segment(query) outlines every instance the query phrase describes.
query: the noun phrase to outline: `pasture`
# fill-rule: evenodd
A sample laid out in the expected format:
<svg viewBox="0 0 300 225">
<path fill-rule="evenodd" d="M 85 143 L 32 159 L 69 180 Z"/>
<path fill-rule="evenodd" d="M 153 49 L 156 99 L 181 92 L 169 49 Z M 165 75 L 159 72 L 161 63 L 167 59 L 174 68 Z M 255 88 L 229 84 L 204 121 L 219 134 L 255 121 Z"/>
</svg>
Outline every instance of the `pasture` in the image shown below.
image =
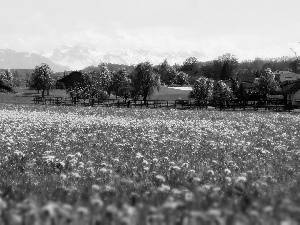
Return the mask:
<svg viewBox="0 0 300 225">
<path fill-rule="evenodd" d="M 0 200 L 1 224 L 49 224 L 84 224 L 88 221 L 92 224 L 152 225 L 156 224 L 181 225 L 212 224 L 278 224 L 283 221 L 290 225 L 300 223 L 300 181 L 299 177 L 300 139 L 300 116 L 287 113 L 198 111 L 156 110 L 68 107 L 0 104 L 0 168 L 1 177 L 0 186 L 1 196 Z"/>
<path fill-rule="evenodd" d="M 24 87 L 16 87 L 15 90 L 16 93 L 1 93 L 0 91 L 0 103 L 22 104 L 32 104 L 32 98 L 34 97 L 41 96 L 41 94 L 34 90 L 29 90 L 28 88 Z M 190 90 L 183 90 L 165 87 L 163 85 L 158 92 L 156 89 L 154 93 L 149 99 L 156 100 L 176 100 L 180 98 L 183 99 L 188 99 L 188 97 Z M 50 91 L 50 95 L 45 97 L 69 97 L 69 96 L 64 89 L 56 89 Z"/>
</svg>

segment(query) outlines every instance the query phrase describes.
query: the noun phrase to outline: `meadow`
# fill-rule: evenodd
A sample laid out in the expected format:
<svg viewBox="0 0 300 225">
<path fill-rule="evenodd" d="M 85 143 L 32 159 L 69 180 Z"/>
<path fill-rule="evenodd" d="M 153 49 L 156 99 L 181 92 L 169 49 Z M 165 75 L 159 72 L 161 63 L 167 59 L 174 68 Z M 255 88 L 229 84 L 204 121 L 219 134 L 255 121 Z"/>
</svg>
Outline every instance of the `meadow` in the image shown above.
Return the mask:
<svg viewBox="0 0 300 225">
<path fill-rule="evenodd" d="M 270 112 L 246 112 L 194 110 L 190 111 L 75 107 L 0 104 L 0 192 L 0 224 L 28 225 L 47 224 L 155 225 L 240 224 L 300 224 L 300 219 L 300 147 L 300 118 L 298 114 Z"/>
</svg>

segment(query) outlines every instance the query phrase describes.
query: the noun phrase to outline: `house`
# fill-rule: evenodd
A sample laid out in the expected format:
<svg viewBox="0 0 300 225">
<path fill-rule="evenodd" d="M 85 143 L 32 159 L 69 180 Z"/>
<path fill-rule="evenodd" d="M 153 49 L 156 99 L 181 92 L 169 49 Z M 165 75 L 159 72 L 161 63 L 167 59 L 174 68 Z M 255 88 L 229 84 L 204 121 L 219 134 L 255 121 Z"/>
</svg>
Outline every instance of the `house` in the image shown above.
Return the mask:
<svg viewBox="0 0 300 225">
<path fill-rule="evenodd" d="M 72 72 L 68 75 L 56 81 L 59 82 L 60 82 L 64 84 L 67 89 L 73 87 L 77 84 L 84 83 L 84 78 L 82 73 L 77 71 L 74 71 Z"/>
<path fill-rule="evenodd" d="M 240 82 L 240 84 L 242 84 L 244 89 L 247 90 L 249 90 L 253 88 L 253 82 L 254 82 L 256 77 L 252 72 L 247 69 L 242 69 L 238 70 L 235 76 L 237 77 Z"/>
<path fill-rule="evenodd" d="M 280 82 L 287 82 L 287 81 L 291 82 L 295 81 L 300 80 L 300 74 L 296 74 L 290 71 L 276 71 L 274 72 L 276 79 Z"/>
<path fill-rule="evenodd" d="M 297 105 L 297 101 L 300 101 L 300 80 L 296 80 L 298 81 L 290 82 L 286 82 L 282 85 L 281 86 L 283 94 L 287 96 L 287 100 L 291 100 L 293 105 Z"/>
</svg>

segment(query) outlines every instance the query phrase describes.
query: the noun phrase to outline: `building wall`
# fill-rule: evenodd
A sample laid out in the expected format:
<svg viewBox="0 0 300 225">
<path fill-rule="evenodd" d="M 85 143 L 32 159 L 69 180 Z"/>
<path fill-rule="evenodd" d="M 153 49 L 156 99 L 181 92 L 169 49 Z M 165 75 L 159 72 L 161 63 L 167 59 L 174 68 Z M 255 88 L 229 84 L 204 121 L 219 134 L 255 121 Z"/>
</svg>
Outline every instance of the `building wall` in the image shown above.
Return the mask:
<svg viewBox="0 0 300 225">
<path fill-rule="evenodd" d="M 300 91 L 299 89 L 296 93 L 291 96 L 292 98 L 293 104 L 297 103 L 294 101 L 296 100 L 300 100 Z"/>
</svg>

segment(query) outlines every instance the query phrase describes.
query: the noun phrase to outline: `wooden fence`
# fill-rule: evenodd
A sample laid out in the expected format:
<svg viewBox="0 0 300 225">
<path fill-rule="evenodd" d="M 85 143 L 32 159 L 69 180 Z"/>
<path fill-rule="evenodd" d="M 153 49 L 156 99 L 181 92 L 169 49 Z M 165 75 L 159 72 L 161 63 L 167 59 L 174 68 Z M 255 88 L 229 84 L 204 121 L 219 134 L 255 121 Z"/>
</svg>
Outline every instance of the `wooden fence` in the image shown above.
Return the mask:
<svg viewBox="0 0 300 225">
<path fill-rule="evenodd" d="M 281 99 L 273 99 L 254 101 L 250 101 L 230 100 L 217 102 L 204 100 L 199 101 L 187 100 L 175 100 L 171 101 L 165 100 L 127 100 L 127 101 L 120 99 L 96 99 L 92 98 L 88 99 L 74 99 L 59 97 L 44 97 L 46 98 L 39 97 L 35 97 L 31 100 L 36 104 L 63 105 L 63 106 L 72 105 L 76 106 L 83 105 L 81 106 L 102 107 L 115 107 L 119 108 L 123 107 L 138 108 L 150 108 L 183 109 L 207 109 L 212 107 L 216 108 L 220 110 L 225 110 L 227 109 L 234 110 L 238 109 L 243 110 L 259 110 L 257 109 L 271 110 L 280 111 L 278 110 L 286 111 L 290 111 L 298 107 L 292 105 L 290 101 L 286 102 Z"/>
</svg>

